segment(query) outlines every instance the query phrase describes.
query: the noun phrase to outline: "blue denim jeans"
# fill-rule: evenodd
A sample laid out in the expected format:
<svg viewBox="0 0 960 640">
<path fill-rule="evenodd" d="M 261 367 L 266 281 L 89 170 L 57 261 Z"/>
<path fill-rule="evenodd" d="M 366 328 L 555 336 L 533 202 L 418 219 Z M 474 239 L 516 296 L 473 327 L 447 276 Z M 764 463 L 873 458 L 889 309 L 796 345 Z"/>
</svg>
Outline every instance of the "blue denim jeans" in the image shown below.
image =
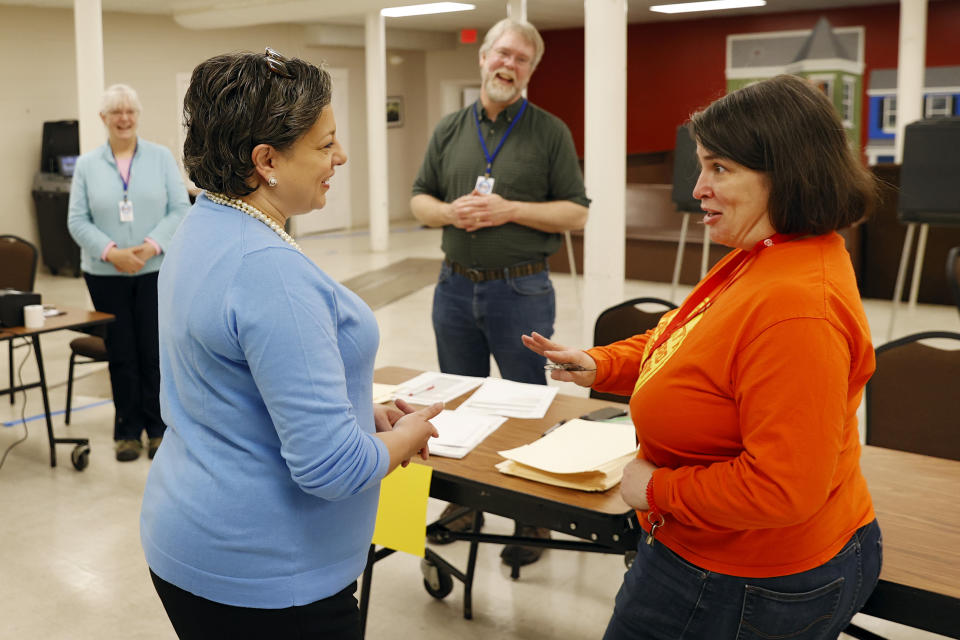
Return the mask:
<svg viewBox="0 0 960 640">
<path fill-rule="evenodd" d="M 444 262 L 435 291 L 432 317 L 441 372 L 453 374 L 486 377 L 490 372 L 490 355 L 494 357 L 503 378 L 520 382 L 546 384 L 544 368 L 545 358 L 527 349 L 521 341 L 521 335 L 535 331 L 547 337 L 552 337 L 555 314 L 555 293 L 547 270 L 533 275 L 474 283 L 466 277 L 453 273 L 448 265 Z"/>
<path fill-rule="evenodd" d="M 761 639 L 816 640 L 835 639 L 863 605 L 877 583 L 882 562 L 882 535 L 876 520 L 857 531 L 838 554 L 821 566 L 801 573 L 771 578 L 743 578 L 706 571 L 685 561 L 661 543 L 646 545 L 645 534 L 639 544 L 636 560 L 627 572 L 615 602 L 615 608 L 603 640 L 651 639 L 664 640 L 757 640 Z"/>
</svg>

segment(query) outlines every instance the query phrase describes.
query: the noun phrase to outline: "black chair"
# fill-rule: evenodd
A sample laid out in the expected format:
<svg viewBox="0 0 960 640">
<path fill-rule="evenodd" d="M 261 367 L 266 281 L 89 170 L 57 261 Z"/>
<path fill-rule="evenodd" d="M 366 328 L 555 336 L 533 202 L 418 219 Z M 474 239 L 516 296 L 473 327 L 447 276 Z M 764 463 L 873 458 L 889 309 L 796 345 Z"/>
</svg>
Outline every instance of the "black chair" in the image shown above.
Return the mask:
<svg viewBox="0 0 960 640">
<path fill-rule="evenodd" d="M 948 256 L 946 265 L 947 279 L 954 301 L 960 313 L 960 246 L 949 249 Z"/>
<path fill-rule="evenodd" d="M 957 415 L 957 382 L 960 378 L 960 332 L 930 331 L 909 335 L 876 348 L 877 368 L 866 388 L 866 444 L 942 458 L 960 460 L 960 420 Z M 957 348 L 939 348 L 920 342 L 936 338 L 949 341 Z"/>
<path fill-rule="evenodd" d="M 669 301 L 653 297 L 641 297 L 625 301 L 603 311 L 598 317 L 595 323 L 593 342 L 595 346 L 602 346 L 643 333 L 655 327 L 663 314 L 677 306 Z M 629 403 L 629 397 L 590 390 L 590 397 L 616 402 Z M 653 309 L 648 311 L 640 308 L 640 304 Z"/>
<path fill-rule="evenodd" d="M 65 418 L 65 424 L 70 424 L 74 370 L 75 365 L 108 361 L 108 355 L 104 340 L 100 335 L 89 335 L 73 339 L 70 343 L 71 354 L 69 362 L 66 397 Z"/>
<path fill-rule="evenodd" d="M 38 252 L 36 247 L 29 242 L 15 235 L 0 235 L 0 289 L 13 289 L 25 292 L 32 292 L 34 288 L 38 262 Z M 20 343 L 16 344 L 12 341 L 8 341 L 9 346 L 8 354 L 9 379 L 13 387 L 14 373 L 14 349 L 28 344 Z M 10 394 L 10 403 L 14 404 L 15 398 L 14 394 Z"/>
</svg>

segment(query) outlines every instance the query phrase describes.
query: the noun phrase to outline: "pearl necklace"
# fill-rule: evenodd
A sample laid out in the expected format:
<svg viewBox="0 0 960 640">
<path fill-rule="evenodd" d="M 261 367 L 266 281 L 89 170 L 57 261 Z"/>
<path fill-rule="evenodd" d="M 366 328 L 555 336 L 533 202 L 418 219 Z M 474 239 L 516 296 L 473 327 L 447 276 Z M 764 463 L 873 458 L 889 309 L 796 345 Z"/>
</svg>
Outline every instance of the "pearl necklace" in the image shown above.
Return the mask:
<svg viewBox="0 0 960 640">
<path fill-rule="evenodd" d="M 222 194 L 210 192 L 205 193 L 207 198 L 216 203 L 234 208 L 258 220 L 266 225 L 270 228 L 282 239 L 298 251 L 302 253 L 302 249 L 298 244 L 277 222 L 255 207 L 239 199 L 231 199 Z"/>
</svg>

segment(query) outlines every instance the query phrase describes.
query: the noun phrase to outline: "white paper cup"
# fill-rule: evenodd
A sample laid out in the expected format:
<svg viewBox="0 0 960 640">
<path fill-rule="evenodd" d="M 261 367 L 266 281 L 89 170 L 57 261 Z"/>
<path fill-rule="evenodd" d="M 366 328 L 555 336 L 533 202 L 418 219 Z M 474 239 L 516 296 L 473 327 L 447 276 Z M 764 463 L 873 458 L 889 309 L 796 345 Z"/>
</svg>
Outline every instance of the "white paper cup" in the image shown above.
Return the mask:
<svg viewBox="0 0 960 640">
<path fill-rule="evenodd" d="M 44 326 L 44 310 L 42 305 L 27 305 L 23 307 L 24 321 L 24 326 L 27 328 L 40 328 Z"/>
</svg>

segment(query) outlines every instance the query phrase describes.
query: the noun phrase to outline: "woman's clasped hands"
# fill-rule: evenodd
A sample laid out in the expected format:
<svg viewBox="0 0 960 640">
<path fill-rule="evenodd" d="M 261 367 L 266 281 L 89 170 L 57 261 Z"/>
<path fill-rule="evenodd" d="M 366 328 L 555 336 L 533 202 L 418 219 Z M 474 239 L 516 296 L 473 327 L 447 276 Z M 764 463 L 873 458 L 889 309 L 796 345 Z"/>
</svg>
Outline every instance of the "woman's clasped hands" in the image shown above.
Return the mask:
<svg viewBox="0 0 960 640">
<path fill-rule="evenodd" d="M 437 430 L 429 421 L 443 410 L 443 403 L 437 403 L 418 410 L 401 399 L 395 401 L 396 406 L 380 405 L 374 405 L 374 420 L 377 433 L 391 432 L 402 438 L 403 442 L 399 444 L 402 459 L 401 466 L 406 467 L 414 454 L 426 461 L 429 457 L 429 451 L 428 442 L 431 437 L 439 437 Z M 393 448 L 388 442 L 388 447 L 393 454 Z"/>
</svg>

